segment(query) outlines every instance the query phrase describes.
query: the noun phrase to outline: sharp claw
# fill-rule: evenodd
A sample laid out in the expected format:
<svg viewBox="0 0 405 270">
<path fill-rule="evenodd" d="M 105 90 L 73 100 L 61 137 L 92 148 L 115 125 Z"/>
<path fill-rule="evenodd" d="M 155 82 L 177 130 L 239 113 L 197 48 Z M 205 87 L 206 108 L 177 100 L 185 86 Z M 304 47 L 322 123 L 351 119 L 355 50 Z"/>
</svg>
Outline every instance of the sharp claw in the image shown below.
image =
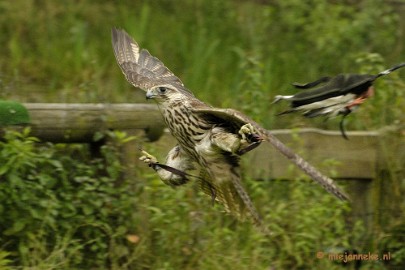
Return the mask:
<svg viewBox="0 0 405 270">
<path fill-rule="evenodd" d="M 157 158 L 145 151 L 141 149 L 140 149 L 143 155 L 138 159 L 142 161 L 147 164 L 148 164 L 149 167 L 151 167 L 157 163 L 158 163 Z"/>
<path fill-rule="evenodd" d="M 261 136 L 257 134 L 252 134 L 252 137 L 253 141 L 257 141 L 255 142 L 262 141 L 263 140 Z"/>
<path fill-rule="evenodd" d="M 241 141 L 243 142 L 245 142 L 249 141 L 249 138 L 253 138 L 255 140 L 259 137 L 255 129 L 252 124 L 249 123 L 244 125 L 240 128 L 239 133 L 241 136 Z"/>
</svg>

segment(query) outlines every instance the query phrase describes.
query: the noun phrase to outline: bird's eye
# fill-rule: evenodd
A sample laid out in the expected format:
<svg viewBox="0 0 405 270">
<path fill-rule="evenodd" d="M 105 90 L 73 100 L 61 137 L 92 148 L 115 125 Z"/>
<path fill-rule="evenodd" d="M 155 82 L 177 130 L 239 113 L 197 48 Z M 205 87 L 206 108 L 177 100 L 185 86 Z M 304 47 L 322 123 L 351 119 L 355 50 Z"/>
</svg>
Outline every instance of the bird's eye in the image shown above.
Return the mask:
<svg viewBox="0 0 405 270">
<path fill-rule="evenodd" d="M 167 88 L 163 87 L 159 87 L 159 92 L 161 93 L 165 93 L 167 90 Z"/>
</svg>

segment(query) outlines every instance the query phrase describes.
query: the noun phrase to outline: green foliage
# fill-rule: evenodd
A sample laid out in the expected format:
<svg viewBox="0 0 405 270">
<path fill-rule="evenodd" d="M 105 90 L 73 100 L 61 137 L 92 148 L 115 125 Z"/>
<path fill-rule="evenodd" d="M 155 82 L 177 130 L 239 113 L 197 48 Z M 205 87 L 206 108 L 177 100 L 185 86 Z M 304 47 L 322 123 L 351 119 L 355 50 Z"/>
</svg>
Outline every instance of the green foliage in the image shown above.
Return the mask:
<svg viewBox="0 0 405 270">
<path fill-rule="evenodd" d="M 16 263 L 26 266 L 37 266 L 41 269 L 53 266 L 68 268 L 72 265 L 80 265 L 85 268 L 106 265 L 120 258 L 117 249 L 122 249 L 120 242 L 126 242 L 124 235 L 134 229 L 128 218 L 133 214 L 136 199 L 132 195 L 132 182 L 123 181 L 118 149 L 109 144 L 101 148 L 103 159 L 90 159 L 83 146 L 74 146 L 42 144 L 37 147 L 38 139 L 29 136 L 28 129 L 21 134 L 13 131 L 8 131 L 5 136 L 5 142 L 0 142 L 0 215 L 2 221 L 0 225 L 0 239 L 7 249 L 12 250 Z M 115 255 L 110 258 L 108 252 Z"/>
<path fill-rule="evenodd" d="M 56 145 L 39 143 L 37 139 L 30 136 L 27 128 L 23 133 L 8 131 L 0 145 L 0 238 L 6 258 L 1 260 L 2 264 L 39 269 L 197 269 L 228 269 L 237 264 L 240 269 L 265 269 L 269 267 L 299 269 L 317 266 L 333 269 L 334 263 L 327 260 L 320 260 L 315 257 L 316 252 L 356 244 L 351 237 L 351 232 L 358 236 L 363 233 L 358 224 L 348 227 L 344 220 L 348 207 L 335 199 L 317 186 L 310 185 L 305 181 L 290 183 L 269 181 L 263 182 L 247 181 L 249 191 L 273 234 L 269 236 L 263 235 L 248 222 L 240 223 L 233 218 L 224 214 L 221 206 L 213 207 L 209 199 L 191 184 L 174 190 L 163 184 L 151 171 L 142 182 L 124 178 L 119 152 L 120 146 L 130 139 L 120 132 L 107 135 L 112 142 L 101 148 L 102 158 L 91 159 L 86 149 L 78 145 Z"/>
<path fill-rule="evenodd" d="M 15 98 L 21 101 L 40 102 L 113 102 L 144 101 L 144 93 L 133 89 L 125 80 L 115 62 L 110 43 L 110 28 L 115 26 L 124 28 L 145 48 L 160 59 L 201 99 L 215 106 L 237 107 L 268 127 L 283 128 L 294 126 L 313 126 L 336 129 L 337 121 L 308 120 L 297 117 L 273 117 L 282 110 L 279 106 L 270 106 L 276 94 L 289 94 L 296 90 L 289 85 L 294 81 L 305 82 L 323 76 L 345 72 L 356 73 L 375 63 L 355 63 L 360 58 L 374 54 L 383 55 L 377 65 L 384 68 L 398 62 L 403 56 L 399 16 L 392 6 L 381 0 L 336 3 L 332 1 L 311 0 L 307 1 L 273 1 L 261 3 L 231 0 L 223 1 L 183 0 L 177 3 L 168 0 L 120 2 L 89 1 L 78 4 L 74 2 L 61 3 L 57 2 L 15 0 L 17 1 L 0 3 L 0 11 L 7 15 L 0 18 L 3 34 L 0 39 L 5 46 L 0 48 L 3 56 L 0 60 L 0 95 L 4 98 Z M 400 84 L 384 84 L 391 79 L 384 78 L 379 82 L 377 96 L 371 100 L 370 108 L 359 117 L 348 117 L 348 129 L 380 128 L 386 121 L 396 121 L 389 114 L 374 112 L 382 108 L 391 109 L 385 104 L 399 95 Z M 401 108 L 402 97 L 394 104 Z"/>
<path fill-rule="evenodd" d="M 0 269 L 5 270 L 11 270 L 11 267 L 8 266 L 13 262 L 9 259 L 8 258 L 10 255 L 10 253 L 2 250 L 0 250 Z"/>
<path fill-rule="evenodd" d="M 360 223 L 347 227 L 343 217 L 347 215 L 348 207 L 324 192 L 319 187 L 311 185 L 307 182 L 289 183 L 282 181 L 278 182 L 264 182 L 246 181 L 250 194 L 273 234 L 269 236 L 263 235 L 248 222 L 244 223 L 237 222 L 231 217 L 224 214 L 220 206 L 213 207 L 207 197 L 190 186 L 182 187 L 175 190 L 163 185 L 155 176 L 150 176 L 140 196 L 140 201 L 145 203 L 141 212 L 144 218 L 143 230 L 139 235 L 146 237 L 145 242 L 141 241 L 139 246 L 143 251 L 137 258 L 138 264 L 147 266 L 148 269 L 230 269 L 237 265 L 239 269 L 267 269 L 272 266 L 278 269 L 308 269 L 316 267 L 335 270 L 334 262 L 316 259 L 316 251 L 322 251 L 355 245 L 356 239 L 365 233 Z"/>
<path fill-rule="evenodd" d="M 351 68 L 358 52 L 375 52 L 385 56 L 386 62 L 395 62 L 404 54 L 399 49 L 393 55 L 393 48 L 400 48 L 398 16 L 393 7 L 380 0 L 339 3 L 331 1 L 312 0 L 308 1 L 263 1 L 264 3 L 231 0 L 223 1 L 184 0 L 177 2 L 164 0 L 154 1 L 107 2 L 103 1 L 70 2 L 62 3 L 56 2 L 16 0 L 12 2 L 2 1 L 0 11 L 7 15 L 0 18 L 3 34 L 0 38 L 3 45 L 0 49 L 3 56 L 0 62 L 2 95 L 11 96 L 19 95 L 21 99 L 32 101 L 99 102 L 123 102 L 137 99 L 132 96 L 133 89 L 124 79 L 114 60 L 110 40 L 110 30 L 112 26 L 123 27 L 145 48 L 162 60 L 176 74 L 202 99 L 214 105 L 233 106 L 240 105 L 240 100 L 233 98 L 251 91 L 261 92 L 247 97 L 250 104 L 260 104 L 264 116 L 269 109 L 268 104 L 274 95 L 293 90 L 289 83 L 296 81 L 305 81 L 324 75 L 358 71 Z M 245 86 L 241 83 L 241 77 L 251 68 L 245 64 L 252 60 L 259 62 L 260 82 Z M 273 124 L 271 119 L 261 119 L 267 124 Z M 246 78 L 254 80 L 253 73 Z"/>
<path fill-rule="evenodd" d="M 385 234 L 383 235 L 379 242 L 379 249 L 384 251 L 386 253 L 391 252 L 392 261 L 389 263 L 398 269 L 401 269 L 405 267 L 405 249 L 404 245 L 405 237 L 405 225 L 403 221 L 401 221 L 395 224 L 394 224 L 387 229 Z"/>
</svg>

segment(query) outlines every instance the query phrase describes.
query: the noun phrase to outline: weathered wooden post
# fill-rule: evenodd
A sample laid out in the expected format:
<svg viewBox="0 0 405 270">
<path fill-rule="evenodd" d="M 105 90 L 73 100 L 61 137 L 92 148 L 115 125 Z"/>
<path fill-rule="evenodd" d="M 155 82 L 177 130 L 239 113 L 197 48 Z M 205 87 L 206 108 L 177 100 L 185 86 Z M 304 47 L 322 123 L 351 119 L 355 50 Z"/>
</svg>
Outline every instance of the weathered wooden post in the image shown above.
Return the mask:
<svg viewBox="0 0 405 270">
<path fill-rule="evenodd" d="M 25 103 L 24 106 L 28 109 L 31 119 L 31 130 L 32 135 L 39 138 L 44 141 L 67 143 L 75 142 L 78 143 L 88 143 L 92 142 L 95 133 L 110 130 L 119 130 L 131 132 L 138 132 L 143 131 L 148 139 L 152 141 L 157 140 L 161 135 L 163 131 L 163 121 L 156 105 L 144 104 L 70 104 L 48 103 Z"/>
</svg>

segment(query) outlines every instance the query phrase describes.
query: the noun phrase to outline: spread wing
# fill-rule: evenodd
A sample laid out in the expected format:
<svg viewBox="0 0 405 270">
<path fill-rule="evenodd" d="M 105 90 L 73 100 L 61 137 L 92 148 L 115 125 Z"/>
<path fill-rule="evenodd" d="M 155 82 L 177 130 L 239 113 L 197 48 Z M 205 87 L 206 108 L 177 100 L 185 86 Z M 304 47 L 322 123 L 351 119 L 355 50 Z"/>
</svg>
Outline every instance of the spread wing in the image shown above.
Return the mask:
<svg viewBox="0 0 405 270">
<path fill-rule="evenodd" d="M 265 129 L 245 115 L 238 111 L 231 109 L 207 108 L 195 108 L 193 112 L 201 114 L 206 117 L 214 117 L 219 124 L 222 122 L 227 124 L 232 123 L 236 126 L 240 127 L 249 123 L 255 128 L 261 140 L 269 142 L 273 146 L 287 158 L 293 162 L 294 164 L 315 181 L 319 183 L 323 188 L 341 200 L 350 200 L 349 196 L 344 193 L 334 182 L 332 179 L 322 174 L 318 170 L 289 148 L 272 134 L 270 131 Z"/>
<path fill-rule="evenodd" d="M 188 92 L 179 78 L 174 75 L 160 60 L 153 56 L 145 49 L 140 49 L 138 44 L 123 30 L 112 28 L 112 44 L 115 56 L 118 63 L 127 80 L 133 85 L 146 91 L 146 90 L 159 85 L 172 85 L 174 88 L 181 89 Z"/>
</svg>

